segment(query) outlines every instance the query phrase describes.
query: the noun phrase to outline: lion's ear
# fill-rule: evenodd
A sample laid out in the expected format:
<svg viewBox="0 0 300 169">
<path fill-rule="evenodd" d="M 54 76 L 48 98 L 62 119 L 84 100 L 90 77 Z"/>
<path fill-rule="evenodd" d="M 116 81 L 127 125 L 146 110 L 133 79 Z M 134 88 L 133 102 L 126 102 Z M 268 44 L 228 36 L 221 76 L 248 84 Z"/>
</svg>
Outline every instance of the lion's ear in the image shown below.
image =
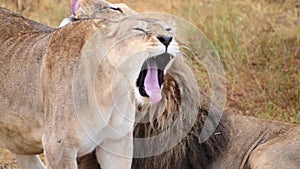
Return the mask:
<svg viewBox="0 0 300 169">
<path fill-rule="evenodd" d="M 80 6 L 80 0 L 71 0 L 71 7 L 72 13 L 75 17 L 76 15 L 76 13 Z"/>
</svg>

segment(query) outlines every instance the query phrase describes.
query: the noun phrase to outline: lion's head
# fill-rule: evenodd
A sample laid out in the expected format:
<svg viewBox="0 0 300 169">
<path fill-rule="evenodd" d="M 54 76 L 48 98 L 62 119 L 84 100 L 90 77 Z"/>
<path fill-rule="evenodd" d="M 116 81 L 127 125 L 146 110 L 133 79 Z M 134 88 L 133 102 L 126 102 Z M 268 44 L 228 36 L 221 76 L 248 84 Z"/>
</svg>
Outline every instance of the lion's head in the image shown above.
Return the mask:
<svg viewBox="0 0 300 169">
<path fill-rule="evenodd" d="M 95 18 L 108 20 L 111 21 L 117 21 L 125 17 L 130 16 L 136 14 L 136 12 L 130 8 L 125 4 L 122 3 L 118 4 L 113 4 L 108 2 L 104 0 L 72 0 L 71 3 L 71 7 L 72 15 L 66 18 L 60 23 L 59 27 L 62 27 L 70 23 L 80 20 Z"/>
<path fill-rule="evenodd" d="M 178 55 L 179 49 L 178 45 L 175 39 L 173 29 L 169 26 L 162 22 L 154 19 L 148 19 L 137 22 L 139 23 L 131 28 L 133 32 L 134 30 L 138 35 L 138 37 L 144 42 L 140 43 L 145 47 L 139 47 L 147 52 L 149 56 L 144 62 L 138 77 L 137 77 L 135 94 L 138 103 L 147 103 L 149 102 L 156 103 L 162 99 L 161 93 L 162 85 L 164 81 L 164 77 L 174 58 L 174 57 Z"/>
<path fill-rule="evenodd" d="M 139 16 L 133 16 L 123 20 L 117 24 L 115 23 L 105 28 L 104 33 L 107 37 L 102 41 L 109 46 L 107 50 L 109 51 L 105 59 L 107 61 L 121 72 L 124 76 L 128 76 L 132 81 L 131 85 L 133 88 L 132 95 L 135 97 L 138 104 L 143 104 L 156 103 L 160 101 L 162 97 L 162 89 L 165 75 L 172 62 L 177 55 L 179 55 L 179 47 L 177 42 L 176 42 L 174 29 L 165 23 L 156 19 Z"/>
<path fill-rule="evenodd" d="M 136 12 L 130 8 L 125 4 L 122 3 L 118 4 L 113 4 L 108 2 L 104 0 L 72 0 L 71 3 L 71 7 L 73 15 L 78 19 L 99 18 L 111 20 L 119 19 L 125 16 L 136 14 Z"/>
</svg>

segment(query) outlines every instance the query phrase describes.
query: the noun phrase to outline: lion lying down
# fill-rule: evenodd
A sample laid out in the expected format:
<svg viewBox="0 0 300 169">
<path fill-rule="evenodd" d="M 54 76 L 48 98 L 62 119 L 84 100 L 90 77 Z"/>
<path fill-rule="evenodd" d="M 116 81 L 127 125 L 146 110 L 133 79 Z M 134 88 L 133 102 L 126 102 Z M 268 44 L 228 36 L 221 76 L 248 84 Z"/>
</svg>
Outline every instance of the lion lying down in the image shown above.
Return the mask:
<svg viewBox="0 0 300 169">
<path fill-rule="evenodd" d="M 145 110 L 145 112 L 137 112 L 137 114 L 155 113 L 158 109 L 161 117 L 151 123 L 137 123 L 134 129 L 134 136 L 145 138 L 153 136 L 164 131 L 173 120 L 181 114 L 188 113 L 196 110 L 199 114 L 193 127 L 185 137 L 173 148 L 161 154 L 146 158 L 134 158 L 132 168 L 137 169 L 215 169 L 299 169 L 300 165 L 300 127 L 296 125 L 265 120 L 227 113 L 223 113 L 223 117 L 213 135 L 205 143 L 199 143 L 201 130 L 208 113 L 219 113 L 220 110 L 215 106 L 210 107 L 210 100 L 206 97 L 204 93 L 200 92 L 200 97 L 197 98 L 193 93 L 197 93 L 198 88 L 192 83 L 188 82 L 194 78 L 191 74 L 187 65 L 180 60 L 175 59 L 166 76 L 163 92 L 166 105 L 162 104 L 155 105 Z M 100 167 L 96 161 L 95 155 L 92 153 L 79 159 L 79 169 L 99 169 Z M 134 144 L 134 149 L 135 155 L 138 154 L 143 145 Z M 147 144 L 150 150 L 156 148 L 156 144 Z M 200 100 L 197 105 L 197 109 L 192 105 L 194 100 Z M 211 123 L 218 122 L 210 118 Z M 161 142 L 167 142 L 167 140 L 161 140 Z M 177 87 L 183 85 L 180 89 Z"/>
<path fill-rule="evenodd" d="M 198 117 L 192 128 L 186 136 L 173 148 L 161 154 L 146 158 L 134 158 L 132 168 L 139 169 L 184 169 L 189 168 L 206 169 L 210 168 L 215 169 L 245 169 L 249 168 L 254 169 L 299 169 L 300 165 L 300 127 L 296 125 L 271 121 L 262 120 L 256 118 L 224 113 L 222 118 L 217 128 L 212 136 L 204 143 L 199 143 L 200 135 L 203 124 L 207 116 L 208 112 L 215 114 L 219 113 L 220 110 L 212 104 L 210 108 L 210 100 L 201 92 L 198 98 L 192 93 L 197 93 L 198 87 L 193 83 L 188 83 L 194 78 L 191 74 L 187 65 L 180 60 L 175 59 L 166 76 L 165 83 L 163 91 L 165 104 L 159 104 L 145 110 L 145 112 L 137 112 L 137 114 L 151 114 L 158 110 L 160 115 L 159 118 L 151 123 L 137 123 L 134 129 L 134 136 L 143 138 L 153 136 L 164 131 L 173 120 L 181 114 L 190 113 L 193 111 L 199 112 Z M 100 168 L 96 161 L 93 153 L 79 158 L 79 169 L 96 169 Z M 134 144 L 134 154 L 138 154 L 143 145 Z M 196 109 L 193 100 L 199 100 Z M 155 149 L 156 144 L 149 145 L 149 147 Z M 212 123 L 218 122 L 213 119 L 208 119 Z M 167 142 L 167 140 L 161 140 L 161 142 Z M 181 86 L 180 90 L 178 86 Z"/>
<path fill-rule="evenodd" d="M 169 26 L 163 22 L 159 20 L 137 16 L 124 19 L 119 22 L 112 22 L 105 20 L 86 20 L 70 24 L 60 29 L 51 28 L 27 19 L 0 7 L 0 78 L 0 137 L 10 151 L 14 153 L 17 160 L 21 167 L 33 169 L 45 167 L 37 155 L 44 152 L 47 169 L 77 168 L 76 158 L 87 154 L 96 149 L 97 159 L 103 168 L 131 168 L 133 153 L 133 127 L 135 115 L 135 105 L 142 106 L 151 106 L 161 100 L 165 73 L 178 54 L 178 45 Z"/>
</svg>

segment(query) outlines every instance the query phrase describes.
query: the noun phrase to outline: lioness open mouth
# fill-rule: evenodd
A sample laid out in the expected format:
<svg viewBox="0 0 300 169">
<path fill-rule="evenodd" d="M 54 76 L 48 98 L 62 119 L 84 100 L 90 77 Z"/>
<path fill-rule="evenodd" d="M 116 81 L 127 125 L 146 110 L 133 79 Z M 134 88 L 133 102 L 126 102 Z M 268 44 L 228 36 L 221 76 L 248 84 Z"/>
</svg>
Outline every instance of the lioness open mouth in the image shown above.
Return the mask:
<svg viewBox="0 0 300 169">
<path fill-rule="evenodd" d="M 137 80 L 136 84 L 139 89 L 139 93 L 144 97 L 149 97 L 152 103 L 156 103 L 160 101 L 162 97 L 161 92 L 161 88 L 164 81 L 164 73 L 166 68 L 168 64 L 174 57 L 174 56 L 167 53 L 163 53 L 163 54 L 155 56 L 149 58 L 144 62 Z"/>
</svg>

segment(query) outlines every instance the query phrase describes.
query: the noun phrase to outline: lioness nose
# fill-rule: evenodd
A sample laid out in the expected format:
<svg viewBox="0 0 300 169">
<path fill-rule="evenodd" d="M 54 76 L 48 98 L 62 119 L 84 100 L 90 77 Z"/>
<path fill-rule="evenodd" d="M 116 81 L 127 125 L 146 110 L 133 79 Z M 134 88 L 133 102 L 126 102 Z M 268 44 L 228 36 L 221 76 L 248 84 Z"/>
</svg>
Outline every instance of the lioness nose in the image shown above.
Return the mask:
<svg viewBox="0 0 300 169">
<path fill-rule="evenodd" d="M 158 35 L 157 38 L 157 39 L 167 47 L 168 47 L 173 38 L 174 37 L 162 35 Z"/>
</svg>

